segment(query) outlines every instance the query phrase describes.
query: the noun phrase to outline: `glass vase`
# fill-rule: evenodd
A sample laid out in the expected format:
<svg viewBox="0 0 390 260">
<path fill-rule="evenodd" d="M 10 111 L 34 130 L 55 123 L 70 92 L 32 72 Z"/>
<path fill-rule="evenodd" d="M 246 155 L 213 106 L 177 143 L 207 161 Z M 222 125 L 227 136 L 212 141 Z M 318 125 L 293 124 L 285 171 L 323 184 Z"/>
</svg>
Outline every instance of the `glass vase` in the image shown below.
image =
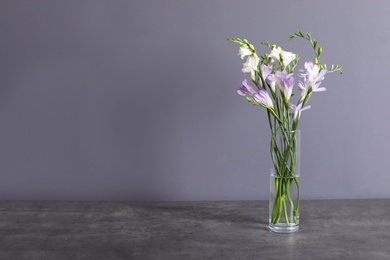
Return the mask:
<svg viewBox="0 0 390 260">
<path fill-rule="evenodd" d="M 292 233 L 298 231 L 299 227 L 300 193 L 300 185 L 299 181 L 300 171 L 300 131 L 286 131 L 278 130 L 273 133 L 271 141 L 271 156 L 273 161 L 274 167 L 271 171 L 270 176 L 269 218 L 269 229 L 274 232 L 279 233 Z"/>
</svg>

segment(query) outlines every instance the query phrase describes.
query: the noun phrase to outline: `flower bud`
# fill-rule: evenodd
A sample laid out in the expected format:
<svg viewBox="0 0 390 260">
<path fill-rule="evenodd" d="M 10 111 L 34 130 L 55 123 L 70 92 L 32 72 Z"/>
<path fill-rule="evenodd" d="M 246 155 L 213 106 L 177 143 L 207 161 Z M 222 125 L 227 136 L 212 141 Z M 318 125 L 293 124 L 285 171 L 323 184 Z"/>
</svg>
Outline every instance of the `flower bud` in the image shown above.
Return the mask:
<svg viewBox="0 0 390 260">
<path fill-rule="evenodd" d="M 321 55 L 323 51 L 323 49 L 321 46 L 318 50 L 318 56 L 322 56 Z"/>
</svg>

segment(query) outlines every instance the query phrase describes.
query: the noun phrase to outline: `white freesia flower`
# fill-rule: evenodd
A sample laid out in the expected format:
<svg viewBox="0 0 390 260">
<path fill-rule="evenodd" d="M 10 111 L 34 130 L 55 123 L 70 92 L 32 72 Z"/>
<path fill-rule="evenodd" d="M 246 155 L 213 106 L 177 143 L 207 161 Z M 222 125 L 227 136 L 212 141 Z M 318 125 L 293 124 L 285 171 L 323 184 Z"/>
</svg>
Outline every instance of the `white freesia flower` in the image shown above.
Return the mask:
<svg viewBox="0 0 390 260">
<path fill-rule="evenodd" d="M 281 54 L 282 61 L 284 69 L 294 60 L 295 60 L 296 56 L 296 55 L 290 52 L 283 51 Z"/>
<path fill-rule="evenodd" d="M 282 61 L 284 69 L 296 58 L 296 55 L 290 52 L 283 51 L 281 47 L 276 47 L 278 48 L 273 48 L 269 56 L 271 58 L 271 62 L 275 62 L 276 61 L 280 62 Z"/>
<path fill-rule="evenodd" d="M 278 48 L 273 48 L 270 54 L 269 55 L 270 59 L 271 57 L 271 62 L 278 61 L 280 61 L 280 54 L 284 51 L 280 48 L 282 47 L 276 47 Z"/>
<path fill-rule="evenodd" d="M 242 60 L 243 59 L 244 59 L 245 56 L 248 56 L 252 54 L 252 51 L 246 48 L 240 47 L 240 49 L 238 55 L 240 55 Z"/>
<path fill-rule="evenodd" d="M 260 59 L 258 57 L 254 58 L 253 56 L 249 56 L 246 61 L 243 65 L 242 72 L 245 73 L 251 73 L 252 78 L 253 77 L 255 73 L 255 71 L 257 71 L 258 64 Z"/>
</svg>

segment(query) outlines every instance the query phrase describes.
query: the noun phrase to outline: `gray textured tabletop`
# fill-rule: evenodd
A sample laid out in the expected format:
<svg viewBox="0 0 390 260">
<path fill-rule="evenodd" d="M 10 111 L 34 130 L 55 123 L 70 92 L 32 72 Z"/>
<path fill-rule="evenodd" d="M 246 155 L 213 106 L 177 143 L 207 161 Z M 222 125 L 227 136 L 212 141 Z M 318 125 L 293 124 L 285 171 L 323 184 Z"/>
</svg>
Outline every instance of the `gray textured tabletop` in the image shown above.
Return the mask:
<svg viewBox="0 0 390 260">
<path fill-rule="evenodd" d="M 0 259 L 187 259 L 390 259 L 390 199 L 370 200 L 336 200 L 302 201 L 300 230 L 293 234 L 274 234 L 267 230 L 268 201 L 206 202 L 149 202 L 145 203 L 125 202 L 40 202 L 0 201 Z"/>
</svg>

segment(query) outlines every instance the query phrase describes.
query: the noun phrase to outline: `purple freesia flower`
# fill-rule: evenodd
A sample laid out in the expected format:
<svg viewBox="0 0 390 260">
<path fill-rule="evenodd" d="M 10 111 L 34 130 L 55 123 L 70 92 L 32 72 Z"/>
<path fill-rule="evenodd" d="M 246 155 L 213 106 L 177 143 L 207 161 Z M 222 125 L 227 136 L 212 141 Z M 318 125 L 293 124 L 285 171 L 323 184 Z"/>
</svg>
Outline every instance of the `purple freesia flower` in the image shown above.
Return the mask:
<svg viewBox="0 0 390 260">
<path fill-rule="evenodd" d="M 261 89 L 254 95 L 254 99 L 258 102 L 262 104 L 266 107 L 274 109 L 273 108 L 273 103 L 271 98 L 266 90 L 262 89 Z"/>
<path fill-rule="evenodd" d="M 327 72 L 327 70 L 323 68 L 320 72 L 318 65 L 317 65 L 312 62 L 305 62 L 305 68 L 304 70 L 300 70 L 300 77 L 303 77 L 303 82 L 299 82 L 298 84 L 299 88 L 303 91 L 302 94 L 303 98 L 305 96 L 307 92 L 311 87 L 313 92 L 319 92 L 324 91 L 327 89 L 323 87 L 319 87 L 322 81 L 323 79 L 324 81 L 324 76 Z"/>
<path fill-rule="evenodd" d="M 282 91 L 287 102 L 289 100 L 292 94 L 293 87 L 295 83 L 295 78 L 294 78 L 292 73 L 290 74 L 286 74 L 288 73 L 284 70 L 285 71 L 277 71 L 275 74 L 277 78 Z"/>
<path fill-rule="evenodd" d="M 293 115 L 293 119 L 294 121 L 300 118 L 300 116 L 301 112 L 307 110 L 311 108 L 311 107 L 312 106 L 308 105 L 302 108 L 303 103 L 302 102 L 300 103 L 296 106 L 292 104 L 290 104 L 290 106 L 294 113 Z"/>
<path fill-rule="evenodd" d="M 262 75 L 264 80 L 266 80 L 268 76 L 272 73 L 272 65 L 269 65 L 267 66 L 263 64 L 261 65 L 261 69 Z"/>
<path fill-rule="evenodd" d="M 311 106 L 309 105 L 302 108 L 302 102 L 298 104 L 298 106 L 291 104 L 290 105 L 292 111 L 294 111 L 293 117 L 294 119 L 294 121 L 298 119 L 299 119 L 300 115 L 301 117 L 301 112 L 307 110 L 311 108 Z"/>
<path fill-rule="evenodd" d="M 315 82 L 322 81 L 324 78 L 324 76 L 328 70 L 324 69 L 320 71 L 318 65 L 314 64 L 313 62 L 309 61 L 310 62 L 305 62 L 305 70 L 300 70 L 300 76 L 305 78 L 314 83 Z"/>
<path fill-rule="evenodd" d="M 242 83 L 242 85 L 237 91 L 238 94 L 244 96 L 248 96 L 253 97 L 256 93 L 256 92 L 252 87 L 250 83 L 245 79 Z"/>
<path fill-rule="evenodd" d="M 275 87 L 278 80 L 275 74 L 271 74 L 267 77 L 266 81 L 269 85 L 273 93 L 275 93 Z"/>
<path fill-rule="evenodd" d="M 261 73 L 262 79 L 266 82 L 267 82 L 267 78 L 271 75 L 272 71 L 272 65 L 267 65 L 269 66 L 262 64 L 261 67 Z M 259 81 L 261 86 L 264 87 L 262 83 L 263 83 L 263 82 L 260 77 Z"/>
<path fill-rule="evenodd" d="M 266 107 L 273 108 L 273 103 L 267 91 L 263 89 L 261 89 L 256 92 L 253 88 L 251 84 L 246 79 L 242 82 L 242 86 L 236 91 L 239 95 L 252 97 L 255 101 L 260 103 Z"/>
<path fill-rule="evenodd" d="M 309 81 L 311 80 L 306 80 L 303 82 L 299 81 L 298 85 L 300 89 L 302 92 L 301 97 L 305 97 L 310 87 L 311 89 L 312 87 L 312 92 L 321 92 L 326 90 L 326 88 L 324 87 L 319 87 L 321 83 L 321 81 L 317 82 L 313 85 L 313 82 Z"/>
</svg>

